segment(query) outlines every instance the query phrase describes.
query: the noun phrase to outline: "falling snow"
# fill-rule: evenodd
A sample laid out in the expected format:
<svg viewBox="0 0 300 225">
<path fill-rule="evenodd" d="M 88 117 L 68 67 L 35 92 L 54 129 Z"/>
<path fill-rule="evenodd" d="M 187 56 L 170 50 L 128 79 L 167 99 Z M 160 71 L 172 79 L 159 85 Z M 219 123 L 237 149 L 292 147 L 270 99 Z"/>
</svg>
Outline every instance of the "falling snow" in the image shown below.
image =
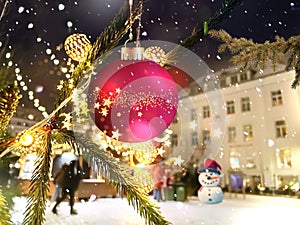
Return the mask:
<svg viewBox="0 0 300 225">
<path fill-rule="evenodd" d="M 45 82 L 46 87 L 41 94 L 46 94 L 42 98 L 44 102 L 53 102 L 55 97 L 57 80 L 62 76 L 69 76 L 62 68 L 66 67 L 67 57 L 63 50 L 63 44 L 66 37 L 73 33 L 85 33 L 91 40 L 95 39 L 110 21 L 122 5 L 122 1 L 98 1 L 86 0 L 84 4 L 77 1 L 25 1 L 18 5 L 10 1 L 10 9 L 2 21 L 2 33 L 9 43 L 4 45 L 4 40 L 0 40 L 0 48 L 11 46 L 6 52 L 14 50 L 14 56 L 9 58 L 11 62 L 6 62 L 6 65 L 18 65 L 24 77 L 26 84 L 30 78 L 38 83 Z M 196 29 L 201 29 L 204 23 L 221 5 L 222 1 L 206 0 L 202 1 L 188 0 L 183 1 L 171 0 L 164 1 L 154 0 L 146 3 L 142 17 L 142 24 L 141 33 L 142 39 L 162 40 L 177 43 L 181 42 Z M 259 42 L 273 40 L 276 34 L 287 38 L 298 33 L 300 29 L 298 21 L 299 1 L 277 1 L 259 0 L 257 1 L 245 1 L 243 5 L 233 11 L 229 19 L 217 27 L 227 30 L 234 35 L 247 37 Z M 193 47 L 193 51 L 206 61 L 212 69 L 217 70 L 228 67 L 228 57 L 217 53 L 218 42 L 205 38 Z M 47 92 L 51 92 L 53 97 L 51 101 Z M 28 84 L 29 91 L 35 87 Z"/>
</svg>

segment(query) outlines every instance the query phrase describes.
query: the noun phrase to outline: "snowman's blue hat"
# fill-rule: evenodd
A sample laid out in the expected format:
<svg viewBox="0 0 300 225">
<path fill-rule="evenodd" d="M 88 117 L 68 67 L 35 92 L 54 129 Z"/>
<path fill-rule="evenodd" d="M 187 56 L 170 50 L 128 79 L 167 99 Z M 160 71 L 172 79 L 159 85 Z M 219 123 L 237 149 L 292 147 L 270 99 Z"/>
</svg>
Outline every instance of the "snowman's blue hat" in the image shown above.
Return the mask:
<svg viewBox="0 0 300 225">
<path fill-rule="evenodd" d="M 221 174 L 220 170 L 222 169 L 220 165 L 214 160 L 207 158 L 206 160 L 205 158 L 204 164 L 204 168 L 202 168 L 198 171 L 201 173 L 202 172 L 210 172 L 215 173 L 219 175 Z"/>
</svg>

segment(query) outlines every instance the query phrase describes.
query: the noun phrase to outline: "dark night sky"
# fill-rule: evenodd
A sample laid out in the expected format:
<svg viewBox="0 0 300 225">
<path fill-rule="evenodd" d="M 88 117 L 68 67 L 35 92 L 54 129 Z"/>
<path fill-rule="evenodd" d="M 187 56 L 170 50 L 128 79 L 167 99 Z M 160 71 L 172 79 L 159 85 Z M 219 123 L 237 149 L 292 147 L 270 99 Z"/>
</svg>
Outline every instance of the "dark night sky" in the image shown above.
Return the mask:
<svg viewBox="0 0 300 225">
<path fill-rule="evenodd" d="M 61 62 L 67 58 L 64 50 L 58 51 L 56 46 L 62 44 L 67 36 L 73 33 L 85 33 L 93 41 L 109 23 L 124 2 L 123 0 L 80 0 L 76 1 L 50 0 L 46 1 L 42 0 L 33 1 L 25 0 L 13 0 L 8 3 L 7 10 L 1 22 L 1 35 L 0 40 L 2 44 L 1 50 L 14 52 L 12 60 L 20 68 L 24 78 L 30 89 L 34 91 L 37 85 L 41 85 L 45 88 L 42 93 L 35 93 L 36 98 L 41 99 L 41 105 L 49 105 L 51 111 L 51 105 L 57 94 L 56 85 L 59 80 L 65 79 L 63 75 L 56 75 L 59 68 L 54 65 L 50 58 L 53 53 Z M 228 20 L 220 24 L 218 28 L 227 30 L 232 36 L 252 38 L 256 42 L 272 41 L 276 35 L 288 38 L 293 35 L 299 35 L 300 27 L 299 21 L 300 9 L 299 0 L 245 0 L 243 5 L 235 9 Z M 176 43 L 188 36 L 196 25 L 200 26 L 221 6 L 222 0 L 149 0 L 144 8 L 142 19 L 144 35 L 142 39 L 162 40 Z M 213 69 L 218 70 L 228 66 L 228 57 L 221 55 L 217 58 L 217 41 L 206 38 L 192 49 Z M 46 55 L 47 48 L 52 49 L 52 54 Z M 72 22 L 72 27 L 67 26 L 68 21 Z M 9 42 L 4 50 L 4 42 Z M 29 103 L 26 107 L 32 107 L 33 103 Z M 51 70 L 55 71 L 52 75 L 48 72 Z M 27 26 L 32 23 L 33 29 Z M 41 38 L 41 42 L 37 42 L 37 38 Z M 1 0 L 2 7 L 5 1 Z M 13 50 L 8 50 L 10 45 Z"/>
</svg>

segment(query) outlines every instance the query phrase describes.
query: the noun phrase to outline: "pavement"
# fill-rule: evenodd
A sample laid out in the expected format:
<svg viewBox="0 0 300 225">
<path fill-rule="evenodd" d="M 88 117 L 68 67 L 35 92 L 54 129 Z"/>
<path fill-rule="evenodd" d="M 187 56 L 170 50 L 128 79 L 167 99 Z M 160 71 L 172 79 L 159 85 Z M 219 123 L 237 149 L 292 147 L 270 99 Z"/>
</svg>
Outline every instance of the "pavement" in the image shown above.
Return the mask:
<svg viewBox="0 0 300 225">
<path fill-rule="evenodd" d="M 261 225 L 270 224 L 274 225 L 291 224 L 299 224 L 300 199 L 274 196 L 268 196 L 246 195 L 245 200 L 241 194 L 229 196 L 228 193 L 225 193 L 223 202 L 219 204 L 201 204 L 197 197 L 189 197 L 187 201 L 183 202 L 172 201 L 160 202 L 155 202 L 160 208 L 162 215 L 174 225 Z M 101 198 L 93 201 L 85 202 L 76 202 L 75 207 L 78 212 L 78 215 L 70 215 L 70 209 L 67 202 L 62 202 L 58 209 L 58 214 L 56 215 L 51 212 L 51 206 L 47 207 L 46 214 L 46 220 L 45 225 L 139 225 L 145 225 L 145 222 L 128 203 L 126 199 L 116 198 Z M 14 199 L 15 206 L 12 212 L 13 225 L 21 225 L 23 219 L 23 215 L 27 200 L 23 197 Z M 154 201 L 152 196 L 148 197 Z"/>
</svg>

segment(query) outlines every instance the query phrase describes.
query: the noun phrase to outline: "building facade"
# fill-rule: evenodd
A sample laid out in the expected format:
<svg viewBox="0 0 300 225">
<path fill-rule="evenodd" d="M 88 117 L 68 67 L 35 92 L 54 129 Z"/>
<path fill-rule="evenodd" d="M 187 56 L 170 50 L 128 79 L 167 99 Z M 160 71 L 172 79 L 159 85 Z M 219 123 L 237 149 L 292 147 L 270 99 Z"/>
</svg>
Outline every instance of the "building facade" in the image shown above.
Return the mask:
<svg viewBox="0 0 300 225">
<path fill-rule="evenodd" d="M 257 186 L 267 187 L 274 190 L 293 183 L 297 190 L 300 173 L 300 138 L 300 90 L 290 88 L 295 75 L 294 71 L 285 72 L 282 64 L 276 72 L 271 69 L 256 71 L 250 70 L 245 72 L 231 69 L 217 74 L 220 86 L 218 90 L 206 92 L 198 86 L 198 93 L 191 87 L 189 95 L 180 99 L 179 106 L 183 106 L 184 113 L 179 112 L 178 117 L 172 125 L 173 134 L 172 141 L 173 147 L 186 151 L 183 149 L 193 149 L 196 153 L 200 149 L 202 153 L 198 156 L 208 157 L 213 158 L 222 165 L 222 173 L 224 174 L 223 185 L 229 185 L 229 171 L 242 171 L 245 175 L 245 185 L 254 190 Z M 215 100 L 209 99 L 210 95 L 215 95 L 219 98 L 219 110 L 215 106 Z"/>
<path fill-rule="evenodd" d="M 20 106 L 15 113 L 13 117 L 12 117 L 8 126 L 8 132 L 13 136 L 26 129 L 29 128 L 38 122 L 43 119 L 42 113 L 36 109 L 34 108 L 25 108 Z"/>
</svg>

